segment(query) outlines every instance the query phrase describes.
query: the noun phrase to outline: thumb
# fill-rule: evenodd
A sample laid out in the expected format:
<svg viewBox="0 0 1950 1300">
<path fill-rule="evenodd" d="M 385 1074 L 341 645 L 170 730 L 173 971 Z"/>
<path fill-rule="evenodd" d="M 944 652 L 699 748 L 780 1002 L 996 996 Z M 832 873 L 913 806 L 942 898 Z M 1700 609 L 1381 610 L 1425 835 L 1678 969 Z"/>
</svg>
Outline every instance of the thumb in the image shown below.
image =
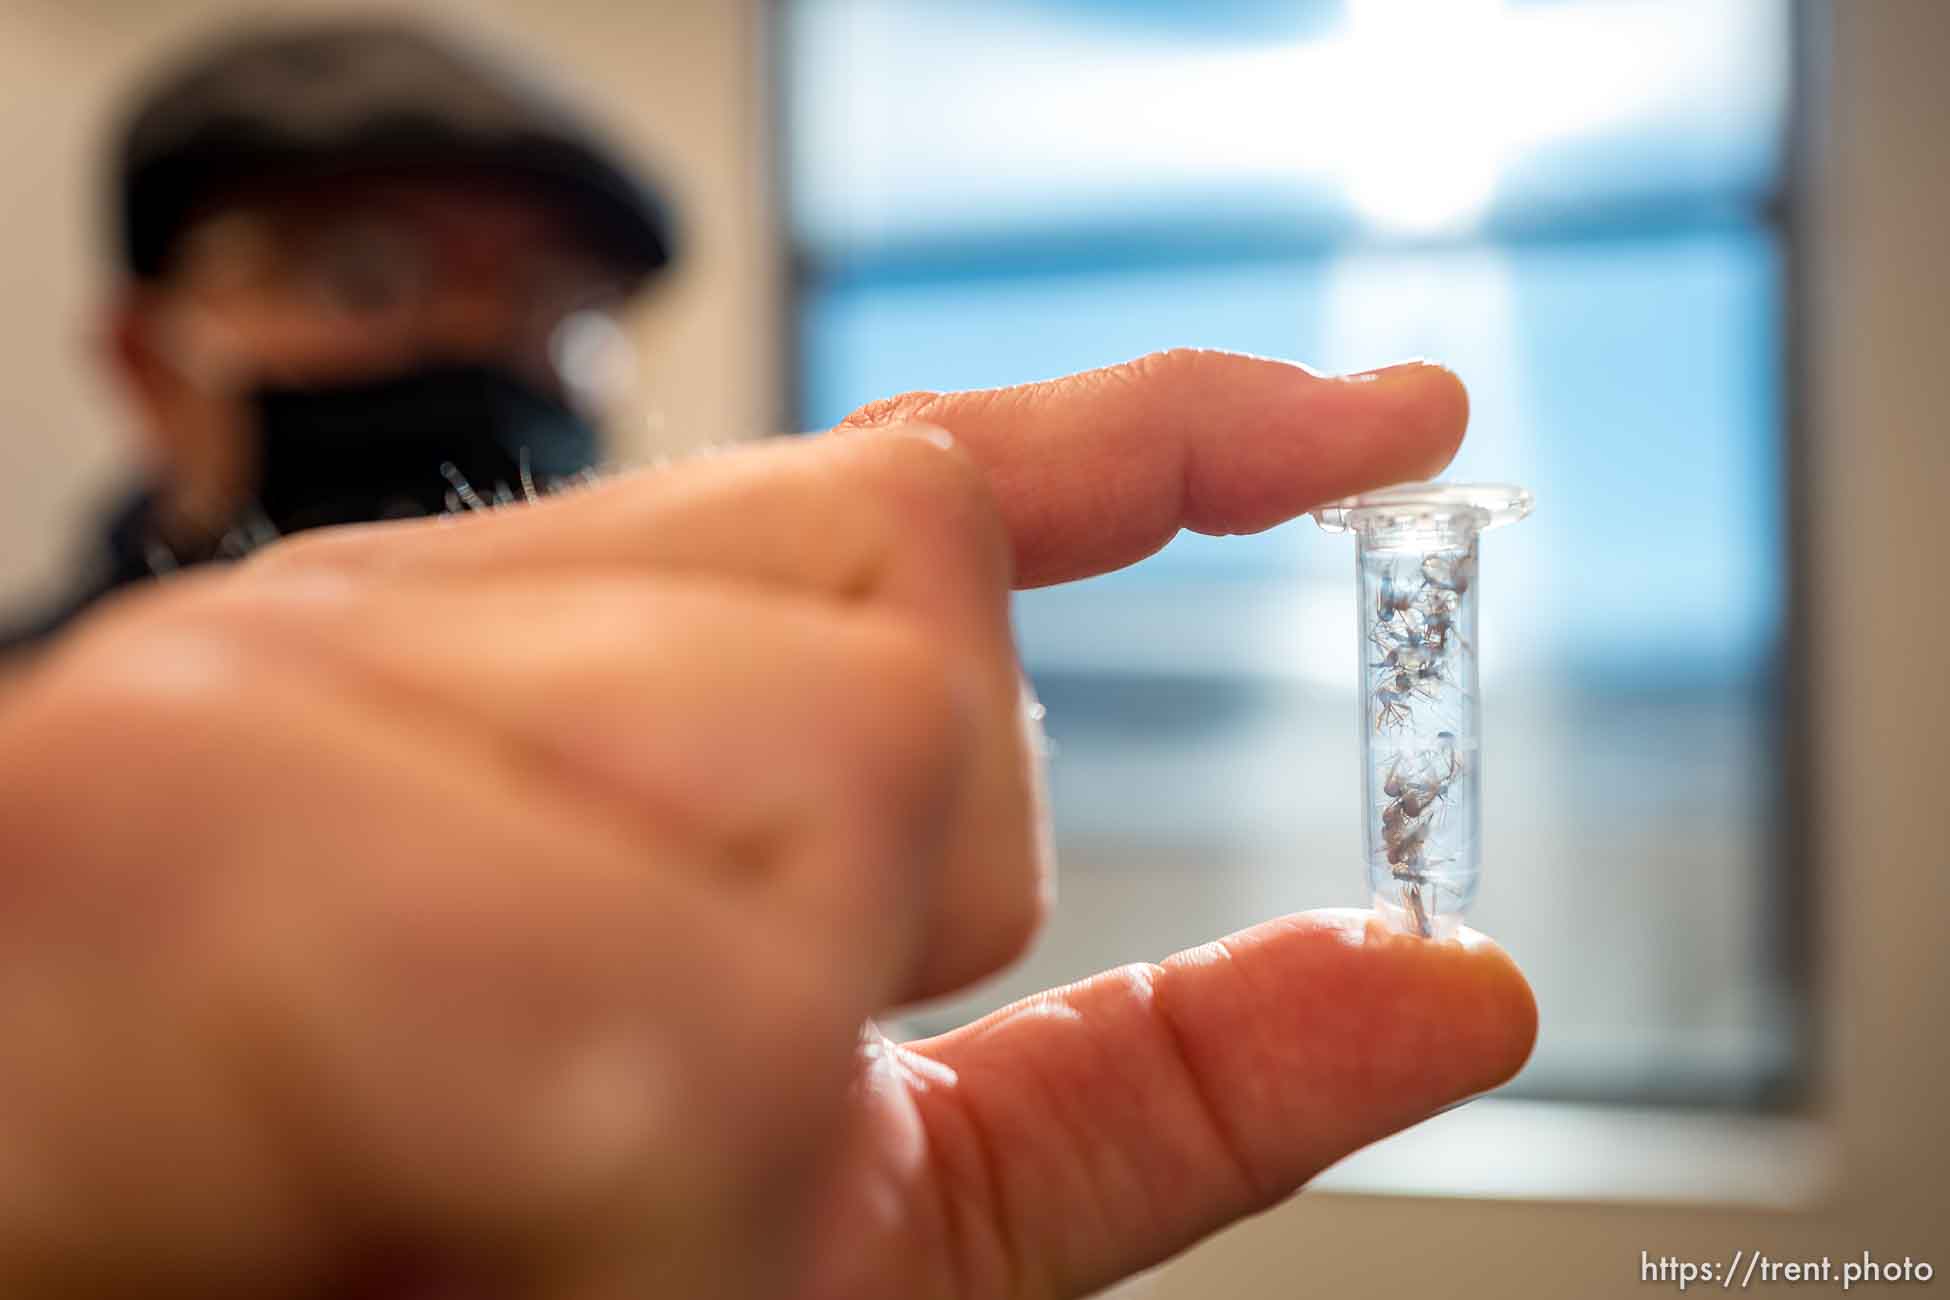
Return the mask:
<svg viewBox="0 0 1950 1300">
<path fill-rule="evenodd" d="M 1458 942 L 1434 943 L 1385 932 L 1366 912 L 1311 912 L 1273 921 L 1153 965 L 1123 968 L 1023 1002 L 941 1038 L 908 1046 L 953 1071 L 954 1085 L 926 1090 L 918 1098 L 943 1170 L 980 1170 L 969 1188 L 944 1189 L 982 1202 L 1000 1268 L 1024 1282 L 1025 1293 L 1082 1294 L 1157 1262 L 1225 1224 L 1277 1202 L 1341 1156 L 1512 1077 L 1530 1054 L 1538 1020 L 1531 990 L 1510 958 L 1489 939 L 1468 930 Z"/>
</svg>

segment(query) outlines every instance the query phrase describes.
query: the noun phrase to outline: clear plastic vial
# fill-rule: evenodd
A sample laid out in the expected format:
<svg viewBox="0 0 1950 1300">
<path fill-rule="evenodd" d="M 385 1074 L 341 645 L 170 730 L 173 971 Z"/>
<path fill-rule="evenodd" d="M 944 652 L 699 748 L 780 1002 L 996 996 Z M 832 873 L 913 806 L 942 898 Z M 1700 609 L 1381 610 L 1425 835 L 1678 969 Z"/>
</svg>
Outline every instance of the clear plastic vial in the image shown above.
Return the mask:
<svg viewBox="0 0 1950 1300">
<path fill-rule="evenodd" d="M 1324 531 L 1354 533 L 1356 540 L 1366 867 L 1373 907 L 1393 928 L 1432 939 L 1454 935 L 1476 894 L 1481 872 L 1481 728 L 1477 652 L 1478 538 L 1487 529 L 1525 517 L 1533 507 L 1530 492 L 1510 485 L 1417 483 L 1397 486 L 1321 507 L 1314 515 Z"/>
</svg>

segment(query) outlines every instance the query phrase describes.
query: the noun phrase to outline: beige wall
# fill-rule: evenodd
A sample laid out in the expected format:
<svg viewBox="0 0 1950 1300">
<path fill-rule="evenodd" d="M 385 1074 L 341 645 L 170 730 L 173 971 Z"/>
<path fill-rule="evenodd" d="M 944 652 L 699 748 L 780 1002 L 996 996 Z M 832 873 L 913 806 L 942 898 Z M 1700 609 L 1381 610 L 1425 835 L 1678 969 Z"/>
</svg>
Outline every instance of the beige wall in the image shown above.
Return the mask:
<svg viewBox="0 0 1950 1300">
<path fill-rule="evenodd" d="M 265 13 L 272 5 L 225 0 L 0 0 L 0 435 L 0 611 L 57 580 L 86 534 L 90 512 L 126 467 L 128 417 L 94 363 L 94 315 L 105 285 L 99 167 L 103 138 L 132 76 L 229 15 Z M 438 16 L 529 51 L 568 75 L 620 142 L 640 153 L 672 187 L 683 222 L 682 262 L 641 314 L 640 330 L 647 410 L 616 438 L 620 454 L 633 458 L 773 430 L 778 423 L 776 284 L 760 93 L 762 0 L 451 0 L 441 4 L 395 5 Z M 310 0 L 283 10 L 346 8 Z"/>
</svg>

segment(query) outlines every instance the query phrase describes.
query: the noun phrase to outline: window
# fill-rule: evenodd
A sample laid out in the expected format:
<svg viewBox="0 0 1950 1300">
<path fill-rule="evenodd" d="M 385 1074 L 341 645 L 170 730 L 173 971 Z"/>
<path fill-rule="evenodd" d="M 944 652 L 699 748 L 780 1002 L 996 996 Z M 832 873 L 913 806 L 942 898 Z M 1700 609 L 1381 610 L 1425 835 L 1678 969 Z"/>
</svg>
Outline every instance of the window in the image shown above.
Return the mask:
<svg viewBox="0 0 1950 1300">
<path fill-rule="evenodd" d="M 1805 1039 L 1794 961 L 1793 845 L 1783 843 L 1787 554 L 1784 175 L 1791 30 L 1784 0 L 1509 3 L 1112 3 L 1108 0 L 795 0 L 782 20 L 801 423 L 821 428 L 876 395 L 1021 382 L 1184 344 L 1269 353 L 1345 370 L 1426 354 L 1457 367 L 1473 391 L 1472 433 L 1451 477 L 1519 480 L 1537 491 L 1536 518 L 1484 541 L 1485 879 L 1473 921 L 1509 945 L 1533 976 L 1545 1013 L 1538 1053 L 1515 1087 L 1536 1097 L 1735 1102 L 1779 1095 L 1797 1079 Z M 1054 924 L 1020 969 L 915 1019 L 942 1029 L 1026 991 L 1176 949 L 1296 907 L 1362 902 L 1351 547 L 1302 521 L 1250 539 L 1185 538 L 1123 574 L 1017 598 L 1024 657 L 1048 708 L 1062 876 Z"/>
</svg>

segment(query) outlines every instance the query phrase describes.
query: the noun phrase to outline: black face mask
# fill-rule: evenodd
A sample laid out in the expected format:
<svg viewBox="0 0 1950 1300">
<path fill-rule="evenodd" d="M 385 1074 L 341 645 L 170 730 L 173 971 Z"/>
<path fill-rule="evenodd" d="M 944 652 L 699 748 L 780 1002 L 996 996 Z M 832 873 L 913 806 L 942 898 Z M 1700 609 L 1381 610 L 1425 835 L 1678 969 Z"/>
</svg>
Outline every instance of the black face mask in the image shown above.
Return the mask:
<svg viewBox="0 0 1950 1300">
<path fill-rule="evenodd" d="M 597 463 L 600 443 L 596 430 L 566 406 L 499 367 L 474 363 L 426 366 L 377 381 L 304 388 L 263 387 L 254 394 L 259 421 L 261 466 L 256 502 L 266 521 L 281 534 L 320 526 L 444 513 L 457 475 L 490 501 L 502 486 L 521 496 L 524 452 L 530 477 L 538 486 L 574 476 Z"/>
</svg>

